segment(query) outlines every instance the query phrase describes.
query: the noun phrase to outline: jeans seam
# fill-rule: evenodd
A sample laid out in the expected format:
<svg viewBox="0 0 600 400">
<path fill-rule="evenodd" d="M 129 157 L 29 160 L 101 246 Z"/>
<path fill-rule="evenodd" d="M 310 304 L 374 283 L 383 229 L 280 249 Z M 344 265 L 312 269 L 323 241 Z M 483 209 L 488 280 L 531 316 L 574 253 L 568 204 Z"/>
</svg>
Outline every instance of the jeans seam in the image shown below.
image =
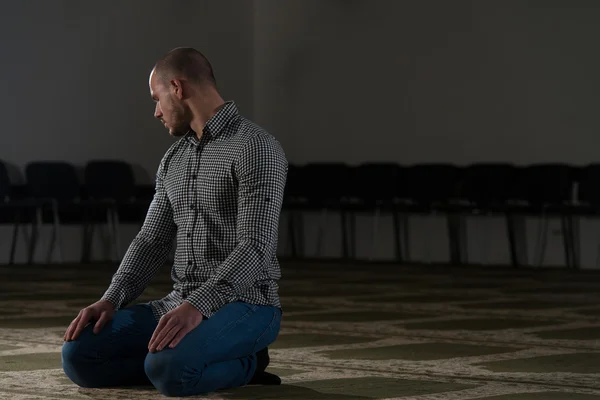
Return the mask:
<svg viewBox="0 0 600 400">
<path fill-rule="evenodd" d="M 213 336 L 212 336 L 206 340 L 208 341 L 206 342 L 214 340 L 215 338 L 219 338 L 223 336 L 222 333 L 227 329 L 238 324 L 249 317 L 249 315 L 256 312 L 256 307 L 252 307 L 252 308 L 244 313 L 244 314 L 234 321 L 232 321 L 220 330 Z"/>
<path fill-rule="evenodd" d="M 271 321 L 265 330 L 258 338 L 255 342 L 253 348 L 253 353 L 257 353 L 257 346 L 259 342 L 263 339 L 266 334 L 272 330 L 275 323 L 276 323 L 278 310 L 274 310 L 272 319 Z"/>
</svg>

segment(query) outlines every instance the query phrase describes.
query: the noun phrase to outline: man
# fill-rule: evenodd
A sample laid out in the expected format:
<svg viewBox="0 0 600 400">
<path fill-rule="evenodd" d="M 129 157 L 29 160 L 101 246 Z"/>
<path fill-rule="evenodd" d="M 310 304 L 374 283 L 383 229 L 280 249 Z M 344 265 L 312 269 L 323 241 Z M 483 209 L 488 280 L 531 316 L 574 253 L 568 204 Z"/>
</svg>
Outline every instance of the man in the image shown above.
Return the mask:
<svg viewBox="0 0 600 400">
<path fill-rule="evenodd" d="M 162 122 L 172 135 L 180 138 L 166 153 L 158 168 L 155 194 L 142 228 L 133 241 L 101 300 L 83 309 L 67 329 L 62 353 L 63 369 L 72 382 L 84 387 L 127 386 L 151 382 L 162 394 L 169 396 L 196 395 L 249 384 L 280 384 L 279 378 L 264 371 L 269 361 L 267 346 L 276 340 L 280 329 L 281 313 L 277 282 L 281 276 L 276 254 L 279 218 L 287 172 L 287 160 L 279 143 L 262 129 L 240 115 L 234 102 L 224 102 L 218 92 L 210 63 L 200 52 L 190 48 L 177 48 L 168 53 L 152 70 L 149 81 L 151 95 L 156 104 L 154 116 Z M 128 307 L 124 307 L 139 296 L 166 260 L 175 236 L 178 242 L 171 274 L 175 289 L 163 299 Z"/>
</svg>

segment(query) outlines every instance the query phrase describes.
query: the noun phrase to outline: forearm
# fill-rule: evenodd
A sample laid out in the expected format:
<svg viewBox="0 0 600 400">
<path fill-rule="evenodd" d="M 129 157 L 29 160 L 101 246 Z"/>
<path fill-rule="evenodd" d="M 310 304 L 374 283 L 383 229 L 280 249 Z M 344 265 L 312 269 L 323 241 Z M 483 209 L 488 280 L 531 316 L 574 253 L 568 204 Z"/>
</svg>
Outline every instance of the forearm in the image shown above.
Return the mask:
<svg viewBox="0 0 600 400">
<path fill-rule="evenodd" d="M 118 270 L 113 276 L 109 287 L 102 297 L 103 300 L 107 300 L 114 304 L 118 310 L 123 307 L 140 296 L 159 270 L 161 266 L 165 263 L 172 246 L 172 242 L 157 243 L 142 232 L 140 232 L 132 242 Z"/>
<path fill-rule="evenodd" d="M 158 270 L 165 262 L 173 243 L 177 228 L 174 222 L 172 208 L 164 187 L 162 174 L 163 170 L 162 161 L 157 176 L 156 192 L 150 205 L 142 228 L 131 244 L 119 268 L 112 278 L 112 282 L 102 298 L 111 302 L 119 309 L 139 297 Z"/>
</svg>

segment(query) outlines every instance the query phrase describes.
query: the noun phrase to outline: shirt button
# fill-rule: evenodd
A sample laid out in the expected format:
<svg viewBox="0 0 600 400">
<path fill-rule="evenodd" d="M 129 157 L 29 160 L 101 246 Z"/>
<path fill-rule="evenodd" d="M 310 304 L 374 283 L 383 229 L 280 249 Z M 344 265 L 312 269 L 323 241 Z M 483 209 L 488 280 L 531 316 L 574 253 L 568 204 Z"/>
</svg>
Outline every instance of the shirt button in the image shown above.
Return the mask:
<svg viewBox="0 0 600 400">
<path fill-rule="evenodd" d="M 190 209 L 193 209 L 191 210 L 195 209 L 195 205 L 193 204 L 191 204 L 190 207 Z"/>
<path fill-rule="evenodd" d="M 188 265 L 191 266 L 192 264 L 192 260 L 188 260 Z"/>
<path fill-rule="evenodd" d="M 194 180 L 198 179 L 197 178 L 197 175 L 194 174 L 194 176 L 193 174 L 191 178 Z"/>
<path fill-rule="evenodd" d="M 191 237 L 191 233 L 189 231 L 187 234 L 187 237 Z"/>
</svg>

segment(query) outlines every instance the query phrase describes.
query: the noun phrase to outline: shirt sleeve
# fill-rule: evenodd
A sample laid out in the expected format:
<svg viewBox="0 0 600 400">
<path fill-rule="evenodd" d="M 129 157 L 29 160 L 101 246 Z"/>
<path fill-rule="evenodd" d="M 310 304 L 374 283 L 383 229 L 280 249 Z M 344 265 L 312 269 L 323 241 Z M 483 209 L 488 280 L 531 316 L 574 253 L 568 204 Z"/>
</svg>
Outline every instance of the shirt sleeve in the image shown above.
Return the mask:
<svg viewBox="0 0 600 400">
<path fill-rule="evenodd" d="M 125 255 L 118 270 L 113 276 L 109 287 L 102 297 L 103 300 L 107 300 L 114 304 L 116 308 L 120 309 L 141 295 L 147 286 L 154 277 L 159 269 L 165 262 L 172 247 L 176 232 L 176 227 L 173 216 L 173 210 L 164 186 L 165 162 L 163 158 L 158 169 L 156 180 L 155 194 L 148 210 L 143 226 L 132 242 Z"/>
<path fill-rule="evenodd" d="M 234 301 L 258 280 L 268 278 L 268 266 L 276 252 L 279 226 L 279 219 L 282 205 L 288 165 L 283 149 L 272 136 L 259 136 L 252 139 L 244 148 L 235 168 L 238 185 L 237 245 L 212 276 L 188 296 L 186 300 L 204 315 L 211 315 L 224 305 Z"/>
</svg>

